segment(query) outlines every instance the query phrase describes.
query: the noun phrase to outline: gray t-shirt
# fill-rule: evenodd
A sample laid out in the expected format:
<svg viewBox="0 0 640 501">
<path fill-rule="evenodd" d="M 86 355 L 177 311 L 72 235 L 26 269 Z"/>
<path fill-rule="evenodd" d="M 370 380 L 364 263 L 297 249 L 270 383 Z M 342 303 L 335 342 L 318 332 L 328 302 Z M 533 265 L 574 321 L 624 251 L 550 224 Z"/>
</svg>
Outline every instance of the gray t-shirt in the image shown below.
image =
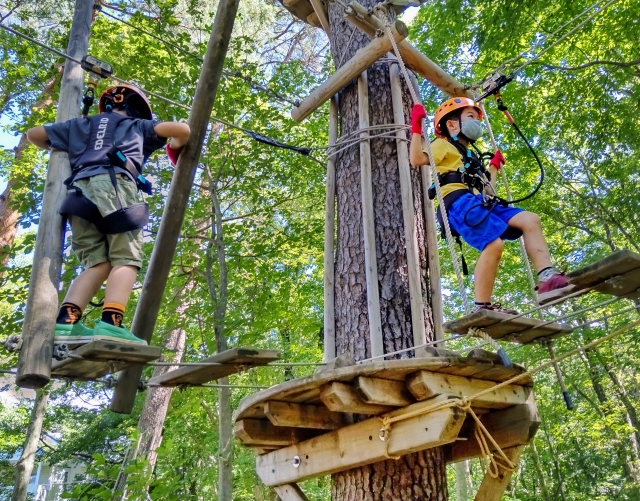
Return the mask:
<svg viewBox="0 0 640 501">
<path fill-rule="evenodd" d="M 129 118 L 119 123 L 115 131 L 114 142 L 139 171 L 142 171 L 142 166 L 148 157 L 155 151 L 164 147 L 168 139 L 157 135 L 154 128 L 161 121 Z M 91 125 L 89 120 L 84 118 L 74 118 L 67 121 L 44 126 L 52 149 L 68 152 L 71 168 L 77 167 L 77 163 L 85 151 L 91 135 Z M 76 180 L 108 173 L 107 165 L 103 166 L 95 165 L 82 170 L 75 178 Z M 115 172 L 125 174 L 130 178 L 132 177 L 127 170 L 115 166 Z"/>
</svg>

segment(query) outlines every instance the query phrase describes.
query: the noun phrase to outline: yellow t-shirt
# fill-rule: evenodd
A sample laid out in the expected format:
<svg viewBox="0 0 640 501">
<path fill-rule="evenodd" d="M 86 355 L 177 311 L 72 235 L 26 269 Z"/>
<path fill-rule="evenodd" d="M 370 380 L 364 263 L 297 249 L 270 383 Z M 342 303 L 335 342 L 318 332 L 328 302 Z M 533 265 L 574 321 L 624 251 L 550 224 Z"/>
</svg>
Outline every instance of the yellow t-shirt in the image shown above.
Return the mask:
<svg viewBox="0 0 640 501">
<path fill-rule="evenodd" d="M 462 156 L 456 148 L 449 141 L 438 138 L 430 145 L 438 173 L 442 174 L 456 171 L 463 167 Z M 442 186 L 442 193 L 443 197 L 456 190 L 461 189 L 468 190 L 467 185 L 460 183 L 450 183 Z"/>
</svg>

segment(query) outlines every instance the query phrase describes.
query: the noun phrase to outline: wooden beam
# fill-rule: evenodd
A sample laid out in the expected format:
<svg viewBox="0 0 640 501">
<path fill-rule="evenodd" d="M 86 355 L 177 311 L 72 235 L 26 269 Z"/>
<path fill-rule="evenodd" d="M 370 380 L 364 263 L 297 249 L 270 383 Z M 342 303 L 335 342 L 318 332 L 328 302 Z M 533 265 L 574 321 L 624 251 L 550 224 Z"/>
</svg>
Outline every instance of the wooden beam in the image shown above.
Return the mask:
<svg viewBox="0 0 640 501">
<path fill-rule="evenodd" d="M 376 404 L 390 406 L 405 407 L 416 402 L 405 385 L 404 381 L 397 381 L 385 379 L 368 377 L 358 377 L 355 382 L 355 386 L 356 390 L 361 397 L 363 401 L 372 404 Z"/>
<path fill-rule="evenodd" d="M 374 63 L 381 57 L 391 50 L 392 42 L 385 35 L 373 39 L 369 44 L 358 51 L 355 55 L 309 95 L 298 107 L 293 108 L 291 115 L 293 119 L 299 122 L 303 120 Z M 392 33 L 396 41 L 402 40 L 408 36 L 408 31 L 406 25 L 400 21 L 396 21 L 392 27 Z"/>
<path fill-rule="evenodd" d="M 323 405 L 300 404 L 276 401 L 267 401 L 264 406 L 264 413 L 274 426 L 283 427 L 306 428 L 328 430 L 332 430 L 340 428 L 343 424 L 343 415 L 329 410 Z"/>
<path fill-rule="evenodd" d="M 422 183 L 422 201 L 425 224 L 425 236 L 428 265 L 431 306 L 433 317 L 433 327 L 435 340 L 440 340 L 444 339 L 444 331 L 443 327 L 444 317 L 444 313 L 441 286 L 441 274 L 438 247 L 438 229 L 436 223 L 434 204 L 428 197 L 428 190 L 432 183 L 430 166 L 419 166 Z M 417 80 L 413 73 L 409 73 L 412 85 L 418 98 L 420 98 L 420 92 Z M 444 347 L 444 344 L 440 344 L 435 347 Z"/>
<path fill-rule="evenodd" d="M 495 387 L 496 383 L 489 381 L 453 375 L 421 371 L 407 379 L 407 384 L 410 391 L 417 400 L 426 400 L 439 395 L 447 395 L 460 398 L 465 397 L 470 397 L 482 391 Z M 498 389 L 484 395 L 472 401 L 472 406 L 498 409 L 526 403 L 531 393 L 531 388 L 513 384 Z"/>
<path fill-rule="evenodd" d="M 384 347 L 382 335 L 379 298 L 379 291 L 375 237 L 375 224 L 372 179 L 372 169 L 370 145 L 369 139 L 360 141 L 361 187 L 363 228 L 365 260 L 365 266 L 367 293 L 368 319 L 370 336 L 371 356 L 376 357 L 384 354 Z M 370 126 L 369 115 L 368 80 L 365 70 L 358 79 L 358 98 L 359 128 L 363 130 Z M 369 138 L 368 132 L 361 132 L 360 138 Z"/>
<path fill-rule="evenodd" d="M 407 132 L 399 129 L 396 133 L 396 146 L 397 150 L 405 240 L 410 298 L 411 317 L 413 338 L 413 346 L 419 346 L 426 343 L 426 335 L 422 289 L 417 236 L 416 229 L 411 173 L 408 151 Z M 400 76 L 398 65 L 393 63 L 390 68 L 390 81 L 394 123 L 400 125 L 405 125 L 405 117 Z M 425 356 L 424 348 L 416 349 L 416 358 Z M 412 85 L 409 81 L 406 85 Z"/>
<path fill-rule="evenodd" d="M 540 425 L 540 418 L 532 396 L 527 403 L 502 410 L 495 411 L 481 416 L 480 420 L 498 444 L 502 449 L 527 444 L 533 439 Z M 474 436 L 475 423 L 468 419 L 459 437 L 468 440 L 459 440 L 452 444 L 446 451 L 446 457 L 447 463 L 451 463 L 480 456 L 480 448 Z M 490 448 L 494 450 L 490 443 Z"/>
<path fill-rule="evenodd" d="M 147 382 L 151 385 L 159 385 L 165 387 L 173 387 L 187 384 L 196 385 L 205 383 L 238 373 L 251 367 L 262 366 L 279 359 L 281 354 L 279 350 L 260 350 L 248 348 L 232 348 L 200 361 L 203 365 L 183 366 L 177 369 L 152 378 Z"/>
<path fill-rule="evenodd" d="M 410 418 L 393 424 L 386 440 L 380 440 L 381 424 L 379 418 L 372 418 L 297 444 L 260 456 L 256 457 L 256 471 L 264 484 L 270 486 L 301 481 L 321 475 L 333 473 L 376 462 L 386 459 L 390 456 L 399 456 L 452 442 L 456 439 L 465 418 L 465 413 L 457 408 L 449 408 Z M 412 410 L 413 406 L 393 412 L 394 415 Z"/>
<path fill-rule="evenodd" d="M 447 94 L 453 97 L 459 96 L 474 97 L 471 91 L 466 89 L 464 85 L 455 79 L 426 56 L 420 52 L 409 43 L 404 40 L 398 43 L 398 47 L 405 63 L 407 67 L 425 78 L 435 86 Z M 349 5 L 352 9 L 351 13 L 348 11 L 345 17 L 356 26 L 370 36 L 374 37 L 377 29 L 384 30 L 384 23 L 374 15 L 368 13 L 367 9 L 353 0 Z"/>
<path fill-rule="evenodd" d="M 335 196 L 336 186 L 335 156 L 331 155 L 327 160 L 325 216 L 324 263 L 324 361 L 328 362 L 336 357 L 335 334 L 335 259 L 334 255 L 335 239 L 335 208 L 336 200 Z M 333 145 L 337 142 L 338 130 L 338 98 L 336 94 L 330 101 L 329 132 L 329 146 Z"/>
<path fill-rule="evenodd" d="M 308 499 L 301 489 L 299 488 L 297 484 L 285 484 L 278 486 L 274 486 L 274 489 L 282 501 L 308 501 Z"/>
<path fill-rule="evenodd" d="M 330 27 L 326 12 L 323 3 L 319 0 L 309 0 L 312 6 L 323 29 L 328 37 L 330 34 Z"/>
<path fill-rule="evenodd" d="M 23 344 L 19 353 L 16 381 L 17 386 L 28 388 L 43 388 L 50 380 L 56 314 L 59 306 L 58 292 L 63 256 L 63 236 L 64 222 L 59 210 L 67 193 L 67 186 L 62 182 L 72 174 L 68 154 L 62 151 L 53 151 L 50 155 L 32 265 L 26 309 L 22 329 Z M 81 65 L 67 59 L 64 68 L 56 114 L 56 124 L 79 116 L 84 75 Z M 66 54 L 78 60 L 86 55 L 89 42 L 93 0 L 76 0 Z"/>
<path fill-rule="evenodd" d="M 321 391 L 320 398 L 327 408 L 334 412 L 353 413 L 372 415 L 377 415 L 392 410 L 391 406 L 371 404 L 362 401 L 354 388 L 344 383 L 336 381 L 325 386 Z"/>
<path fill-rule="evenodd" d="M 312 13 L 308 15 L 306 19 L 307 23 L 315 27 L 321 28 L 322 26 L 316 12 L 312 12 Z"/>
<path fill-rule="evenodd" d="M 233 431 L 234 435 L 240 439 L 244 445 L 253 446 L 281 448 L 306 440 L 316 435 L 316 433 L 298 428 L 284 427 L 277 427 L 272 425 L 269 421 L 260 419 L 243 419 L 235 423 Z"/>
<path fill-rule="evenodd" d="M 499 501 L 502 497 L 509 483 L 514 472 L 509 471 L 499 468 L 499 473 L 498 478 L 494 478 L 487 472 L 484 476 L 483 480 L 473 501 Z M 518 467 L 521 454 L 526 446 L 522 445 L 502 450 L 508 459 Z"/>
<path fill-rule="evenodd" d="M 131 330 L 147 342 L 151 341 L 157 319 L 164 296 L 165 289 L 179 238 L 193 182 L 210 120 L 211 114 L 236 16 L 239 0 L 221 0 L 218 6 L 188 120 L 191 131 L 187 144 L 183 147 L 172 178 L 170 190 L 164 205 L 164 210 L 133 321 Z M 113 412 L 129 414 L 133 408 L 143 368 L 131 368 L 120 374 L 110 407 Z"/>
</svg>

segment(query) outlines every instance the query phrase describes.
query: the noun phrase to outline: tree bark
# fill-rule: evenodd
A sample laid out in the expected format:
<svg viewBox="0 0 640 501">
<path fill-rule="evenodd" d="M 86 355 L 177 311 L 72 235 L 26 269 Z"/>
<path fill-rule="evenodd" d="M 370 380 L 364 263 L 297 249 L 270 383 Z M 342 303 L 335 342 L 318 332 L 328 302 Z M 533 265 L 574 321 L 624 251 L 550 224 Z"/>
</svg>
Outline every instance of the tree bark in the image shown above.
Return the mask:
<svg viewBox="0 0 640 501">
<path fill-rule="evenodd" d="M 42 429 L 49 393 L 49 389 L 38 389 L 36 392 L 36 397 L 32 411 L 21 456 L 16 465 L 16 470 L 14 484 L 11 501 L 25 501 L 27 496 L 27 491 L 34 464 Z"/>
<path fill-rule="evenodd" d="M 375 236 L 381 323 L 384 349 L 386 353 L 413 346 L 413 339 L 407 261 L 396 143 L 395 139 L 373 139 L 371 143 Z M 348 354 L 360 361 L 371 356 L 365 270 L 360 171 L 360 148 L 356 145 L 339 154 L 336 163 L 337 229 L 335 265 L 335 322 L 337 355 Z M 446 467 L 442 449 L 436 448 L 408 455 L 398 460 L 389 460 L 339 473 L 333 475 L 332 495 L 334 500 L 447 500 Z M 332 1 L 329 6 L 331 52 L 337 66 L 344 64 L 362 47 L 369 42 L 369 38 L 347 22 L 343 16 L 343 8 Z M 368 80 L 370 125 L 394 124 L 388 60 L 374 64 L 367 71 Z M 435 340 L 427 276 L 427 251 L 425 243 L 422 191 L 419 169 L 412 169 L 413 206 L 419 249 L 419 262 L 424 309 L 423 314 L 427 340 Z M 353 81 L 339 93 L 339 122 L 342 136 L 359 129 L 357 86 Z M 402 87 L 405 117 L 409 115 L 411 100 L 406 84 L 403 80 Z M 365 7 L 373 7 L 377 0 L 361 1 Z"/>
</svg>

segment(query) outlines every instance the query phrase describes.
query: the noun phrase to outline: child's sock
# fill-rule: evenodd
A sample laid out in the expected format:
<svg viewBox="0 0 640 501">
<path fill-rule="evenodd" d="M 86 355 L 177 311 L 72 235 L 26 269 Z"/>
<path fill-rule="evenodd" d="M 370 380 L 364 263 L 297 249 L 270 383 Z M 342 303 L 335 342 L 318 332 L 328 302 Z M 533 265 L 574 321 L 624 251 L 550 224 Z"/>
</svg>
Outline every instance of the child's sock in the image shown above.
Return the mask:
<svg viewBox="0 0 640 501">
<path fill-rule="evenodd" d="M 125 306 L 117 303 L 105 303 L 103 307 L 102 316 L 101 320 L 106 323 L 113 325 L 117 327 L 121 327 L 122 322 L 125 309 Z"/>
<path fill-rule="evenodd" d="M 492 304 L 489 302 L 479 302 L 475 301 L 475 306 L 478 307 L 486 306 L 490 306 Z"/>
<path fill-rule="evenodd" d="M 540 282 L 544 282 L 548 280 L 554 275 L 558 273 L 558 271 L 553 267 L 548 267 L 538 272 L 538 278 Z"/>
<path fill-rule="evenodd" d="M 82 314 L 82 309 L 76 305 L 72 303 L 68 302 L 64 302 L 61 306 L 58 315 L 56 319 L 56 324 L 74 324 L 81 320 Z"/>
</svg>

